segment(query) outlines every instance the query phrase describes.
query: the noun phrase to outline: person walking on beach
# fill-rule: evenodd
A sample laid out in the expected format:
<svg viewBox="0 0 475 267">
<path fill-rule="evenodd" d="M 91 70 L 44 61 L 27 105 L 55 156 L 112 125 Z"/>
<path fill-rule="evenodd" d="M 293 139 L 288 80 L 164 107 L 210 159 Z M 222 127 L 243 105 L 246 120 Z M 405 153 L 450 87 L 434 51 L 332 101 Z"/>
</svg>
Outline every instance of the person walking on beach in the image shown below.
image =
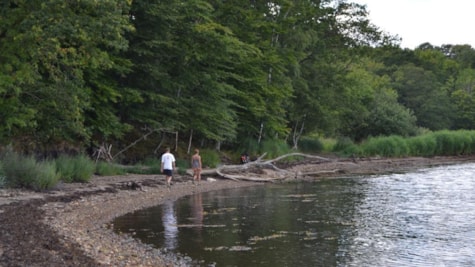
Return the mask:
<svg viewBox="0 0 475 267">
<path fill-rule="evenodd" d="M 161 159 L 161 171 L 166 177 L 166 179 L 167 187 L 170 188 L 172 179 L 173 173 L 176 167 L 175 163 L 176 161 L 174 155 L 170 152 L 170 148 L 168 147 L 167 146 L 166 151 L 162 156 Z"/>
<path fill-rule="evenodd" d="M 195 149 L 195 154 L 192 155 L 191 160 L 191 164 L 193 171 L 193 184 L 195 184 L 195 180 L 199 186 L 201 180 L 201 176 L 202 164 L 200 153 L 199 155 L 199 149 Z"/>
</svg>

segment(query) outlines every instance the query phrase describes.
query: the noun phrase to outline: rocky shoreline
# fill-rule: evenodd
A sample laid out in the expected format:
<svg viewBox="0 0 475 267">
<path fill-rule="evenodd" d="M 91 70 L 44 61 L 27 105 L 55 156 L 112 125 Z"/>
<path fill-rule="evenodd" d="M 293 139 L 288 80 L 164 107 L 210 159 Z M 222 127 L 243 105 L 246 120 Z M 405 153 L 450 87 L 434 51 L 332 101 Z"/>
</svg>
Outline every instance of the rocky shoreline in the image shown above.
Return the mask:
<svg viewBox="0 0 475 267">
<path fill-rule="evenodd" d="M 178 176 L 174 178 L 174 184 L 169 191 L 165 185 L 163 175 L 122 175 L 124 176 L 93 177 L 89 183 L 81 184 L 60 184 L 53 190 L 46 192 L 33 192 L 24 190 L 0 189 L 0 266 L 188 266 L 190 261 L 185 258 L 177 258 L 163 253 L 158 249 L 142 243 L 127 235 L 114 233 L 111 229 L 111 223 L 114 218 L 133 211 L 160 204 L 166 200 L 175 199 L 200 192 L 248 186 L 256 186 L 256 182 L 240 182 L 219 179 L 202 182 L 200 186 L 193 186 L 190 176 Z M 363 175 L 396 172 L 405 172 L 422 168 L 463 163 L 475 162 L 475 157 L 437 157 L 433 158 L 374 159 L 334 160 L 330 162 L 308 162 L 284 166 L 288 170 L 299 172 L 313 172 L 312 176 L 299 177 L 302 180 L 325 179 L 353 175 Z"/>
</svg>

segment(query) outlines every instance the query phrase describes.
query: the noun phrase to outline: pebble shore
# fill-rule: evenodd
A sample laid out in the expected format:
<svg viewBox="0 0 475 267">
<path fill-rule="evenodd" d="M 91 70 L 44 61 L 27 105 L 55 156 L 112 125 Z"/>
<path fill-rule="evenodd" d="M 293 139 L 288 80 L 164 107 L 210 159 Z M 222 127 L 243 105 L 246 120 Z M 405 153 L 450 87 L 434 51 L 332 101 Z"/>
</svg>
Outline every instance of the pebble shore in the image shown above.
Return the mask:
<svg viewBox="0 0 475 267">
<path fill-rule="evenodd" d="M 175 200 L 181 197 L 201 192 L 231 188 L 255 186 L 260 183 L 219 179 L 204 179 L 199 186 L 194 186 L 189 176 L 174 177 L 173 184 L 169 191 L 166 186 L 163 175 L 125 175 L 104 177 L 94 176 L 88 183 L 59 184 L 55 189 L 45 192 L 36 192 L 20 189 L 0 189 L 0 267 L 19 266 L 62 266 L 192 266 L 192 259 L 178 255 L 171 255 L 125 234 L 117 234 L 112 229 L 113 219 L 122 215 L 149 207 L 159 205 L 167 200 Z M 315 162 L 283 167 L 296 173 L 314 173 L 310 176 L 299 176 L 301 180 L 309 180 L 333 178 L 351 175 L 369 175 L 393 172 L 404 172 L 427 167 L 475 162 L 475 156 L 461 157 L 409 158 L 393 159 L 359 159 L 335 160 L 325 163 Z"/>
<path fill-rule="evenodd" d="M 76 244 L 90 257 L 96 260 L 99 266 L 188 266 L 186 259 L 172 258 L 168 255 L 163 254 L 160 250 L 143 243 L 129 236 L 113 232 L 110 224 L 113 219 L 124 214 L 160 204 L 165 200 L 171 199 L 175 200 L 180 197 L 187 195 L 206 191 L 255 185 L 255 183 L 220 180 L 212 182 L 203 181 L 199 186 L 195 186 L 190 182 L 175 183 L 169 190 L 163 185 L 132 190 L 123 190 L 107 193 L 107 187 L 98 188 L 105 192 L 82 197 L 69 203 L 59 202 L 49 202 L 41 208 L 45 212 L 44 223 L 54 229 L 60 236 L 65 236 L 64 245 Z"/>
</svg>

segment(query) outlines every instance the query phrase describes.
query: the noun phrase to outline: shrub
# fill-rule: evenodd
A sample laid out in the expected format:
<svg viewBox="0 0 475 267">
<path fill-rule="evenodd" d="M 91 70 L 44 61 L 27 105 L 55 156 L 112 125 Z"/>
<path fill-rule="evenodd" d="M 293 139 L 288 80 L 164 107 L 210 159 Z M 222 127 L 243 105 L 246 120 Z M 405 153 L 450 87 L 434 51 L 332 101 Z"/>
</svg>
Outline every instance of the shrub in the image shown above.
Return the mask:
<svg viewBox="0 0 475 267">
<path fill-rule="evenodd" d="M 298 145 L 299 150 L 306 153 L 317 153 L 322 151 L 323 149 L 323 145 L 321 141 L 316 137 L 304 137 L 300 139 Z"/>
<path fill-rule="evenodd" d="M 330 152 L 334 151 L 334 149 L 337 143 L 337 141 L 336 139 L 328 138 L 322 138 L 324 139 L 319 139 L 322 144 L 322 151 L 325 152 Z"/>
<path fill-rule="evenodd" d="M 465 131 L 468 133 L 466 133 L 470 138 L 470 143 L 468 144 L 466 154 L 469 155 L 473 155 L 471 154 L 475 153 L 475 131 Z"/>
<path fill-rule="evenodd" d="M 5 175 L 6 181 L 6 185 L 9 187 L 19 187 L 32 188 L 38 171 L 38 167 L 36 161 L 33 157 L 23 157 L 16 153 L 9 151 L 5 156 L 2 161 L 3 161 L 3 167 Z"/>
<path fill-rule="evenodd" d="M 428 135 L 435 140 L 436 144 L 434 154 L 437 155 L 455 156 L 456 155 L 468 155 L 472 154 L 475 150 L 475 131 L 461 130 L 455 131 L 443 130 L 428 134 Z"/>
<path fill-rule="evenodd" d="M 443 131 L 438 131 L 433 133 L 434 136 L 436 140 L 436 149 L 435 154 L 437 155 L 441 155 L 445 156 L 454 155 L 455 153 L 455 147 L 454 149 L 455 143 L 454 134 L 451 132 L 447 130 L 441 130 Z"/>
<path fill-rule="evenodd" d="M 238 164 L 240 163 L 241 153 L 242 155 L 243 151 L 238 151 L 226 150 L 228 151 L 221 150 L 219 153 L 221 162 L 227 164 L 233 163 L 234 164 Z"/>
<path fill-rule="evenodd" d="M 62 180 L 66 182 L 88 182 L 94 173 L 96 167 L 93 161 L 88 157 L 84 155 L 74 157 L 66 156 L 61 156 L 55 161 L 57 170 L 59 173 Z"/>
<path fill-rule="evenodd" d="M 216 151 L 208 149 L 204 149 L 199 151 L 202 159 L 202 166 L 205 167 L 215 168 L 216 167 L 221 163 L 219 153 Z M 188 165 L 189 167 L 189 163 L 188 161 Z"/>
<path fill-rule="evenodd" d="M 12 151 L 8 151 L 2 160 L 2 168 L 4 175 L 4 184 L 7 186 L 16 188 L 21 187 L 38 190 L 48 189 L 56 185 L 59 179 L 59 176 L 56 170 L 56 166 L 54 162 L 47 161 L 45 162 L 37 162 L 32 156 L 22 156 Z"/>
<path fill-rule="evenodd" d="M 285 154 L 290 152 L 291 150 L 289 146 L 284 140 L 272 139 L 270 140 L 266 140 L 262 142 L 261 143 L 259 151 L 260 152 L 259 154 L 267 153 L 266 156 L 268 158 L 274 158 Z"/>
<path fill-rule="evenodd" d="M 468 155 L 472 153 L 472 148 L 471 150 L 472 144 L 472 138 L 469 132 L 470 131 L 463 130 L 453 131 L 454 139 L 454 143 L 453 147 L 454 151 L 453 150 L 454 155 Z"/>
<path fill-rule="evenodd" d="M 56 162 L 56 166 L 57 170 L 60 175 L 60 176 L 63 181 L 68 183 L 73 182 L 74 178 L 75 167 L 75 163 L 72 157 L 64 156 L 60 156 L 55 160 Z"/>
<path fill-rule="evenodd" d="M 158 174 L 160 173 L 161 165 L 161 159 L 156 157 L 147 157 L 143 162 L 136 164 L 132 166 L 127 166 L 123 167 L 123 171 L 128 173 L 141 174 Z"/>
<path fill-rule="evenodd" d="M 55 186 L 58 182 L 60 178 L 60 174 L 57 172 L 55 163 L 50 161 L 44 161 L 46 162 L 41 162 L 37 163 L 37 176 L 32 185 L 35 190 L 41 190 L 48 189 Z"/>
<path fill-rule="evenodd" d="M 409 153 L 414 156 L 423 156 L 427 157 L 430 156 L 434 156 L 437 144 L 437 143 L 433 135 L 428 134 L 409 138 L 407 141 L 407 144 L 410 152 Z"/>
<path fill-rule="evenodd" d="M 104 176 L 121 175 L 125 174 L 125 170 L 119 166 L 111 163 L 100 161 L 102 162 L 98 162 L 96 166 L 96 173 L 99 175 Z"/>
<path fill-rule="evenodd" d="M 237 150 L 239 151 L 239 155 L 242 153 L 247 152 L 249 156 L 250 155 L 255 155 L 259 154 L 259 145 L 255 139 L 251 138 L 247 138 L 243 140 L 242 140 Z"/>
<path fill-rule="evenodd" d="M 143 165 L 151 167 L 155 167 L 156 169 L 157 165 L 159 169 L 161 165 L 161 158 L 153 157 L 149 157 L 144 160 Z"/>
<path fill-rule="evenodd" d="M 400 136 L 396 136 L 385 136 L 373 138 L 368 139 L 367 141 L 363 143 L 361 148 L 363 152 L 363 155 L 368 156 L 374 156 L 376 155 L 388 157 L 400 157 L 409 155 L 409 149 L 406 142 L 404 138 Z"/>
<path fill-rule="evenodd" d="M 334 152 L 341 156 L 346 156 L 361 155 L 361 151 L 360 147 L 355 144 L 354 143 L 350 138 L 344 137 L 346 138 L 339 138 L 333 148 L 333 152 Z"/>
<path fill-rule="evenodd" d="M 80 155 L 80 156 L 75 157 L 75 164 L 74 175 L 73 180 L 76 182 L 87 182 L 90 180 L 96 169 L 95 164 L 90 158 L 84 155 Z"/>
<path fill-rule="evenodd" d="M 147 160 L 145 163 L 147 171 L 146 175 L 147 174 L 159 174 L 161 169 L 161 159 L 157 158 L 154 158 Z"/>
<path fill-rule="evenodd" d="M 182 159 L 178 159 L 177 157 L 176 161 L 176 165 L 178 174 L 182 175 L 186 174 L 186 169 L 190 167 L 190 164 L 188 160 Z"/>
</svg>

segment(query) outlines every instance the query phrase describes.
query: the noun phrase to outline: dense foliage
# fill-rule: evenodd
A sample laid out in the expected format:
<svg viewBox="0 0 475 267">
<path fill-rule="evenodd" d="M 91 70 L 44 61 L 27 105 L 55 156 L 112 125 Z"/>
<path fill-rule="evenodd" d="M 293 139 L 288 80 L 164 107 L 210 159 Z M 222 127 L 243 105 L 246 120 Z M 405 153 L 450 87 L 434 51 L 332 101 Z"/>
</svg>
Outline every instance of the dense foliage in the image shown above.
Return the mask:
<svg viewBox="0 0 475 267">
<path fill-rule="evenodd" d="M 379 136 L 415 136 L 426 131 L 472 129 L 475 125 L 475 52 L 470 45 L 445 45 L 438 48 L 426 42 L 414 50 L 400 48 L 397 39 L 381 31 L 369 21 L 365 7 L 346 1 L 325 0 L 311 1 L 240 1 L 190 0 L 186 1 L 156 0 L 89 0 L 73 1 L 51 0 L 8 0 L 0 4 L 0 148 L 10 144 L 18 151 L 39 156 L 57 156 L 61 154 L 92 153 L 101 145 L 112 144 L 113 155 L 120 155 L 123 161 L 133 161 L 151 156 L 165 144 L 185 153 L 193 146 L 215 149 L 224 145 L 233 149 L 252 149 L 247 144 L 262 146 L 269 140 L 281 140 L 296 148 L 302 137 L 313 135 L 344 138 L 357 142 Z"/>
</svg>

